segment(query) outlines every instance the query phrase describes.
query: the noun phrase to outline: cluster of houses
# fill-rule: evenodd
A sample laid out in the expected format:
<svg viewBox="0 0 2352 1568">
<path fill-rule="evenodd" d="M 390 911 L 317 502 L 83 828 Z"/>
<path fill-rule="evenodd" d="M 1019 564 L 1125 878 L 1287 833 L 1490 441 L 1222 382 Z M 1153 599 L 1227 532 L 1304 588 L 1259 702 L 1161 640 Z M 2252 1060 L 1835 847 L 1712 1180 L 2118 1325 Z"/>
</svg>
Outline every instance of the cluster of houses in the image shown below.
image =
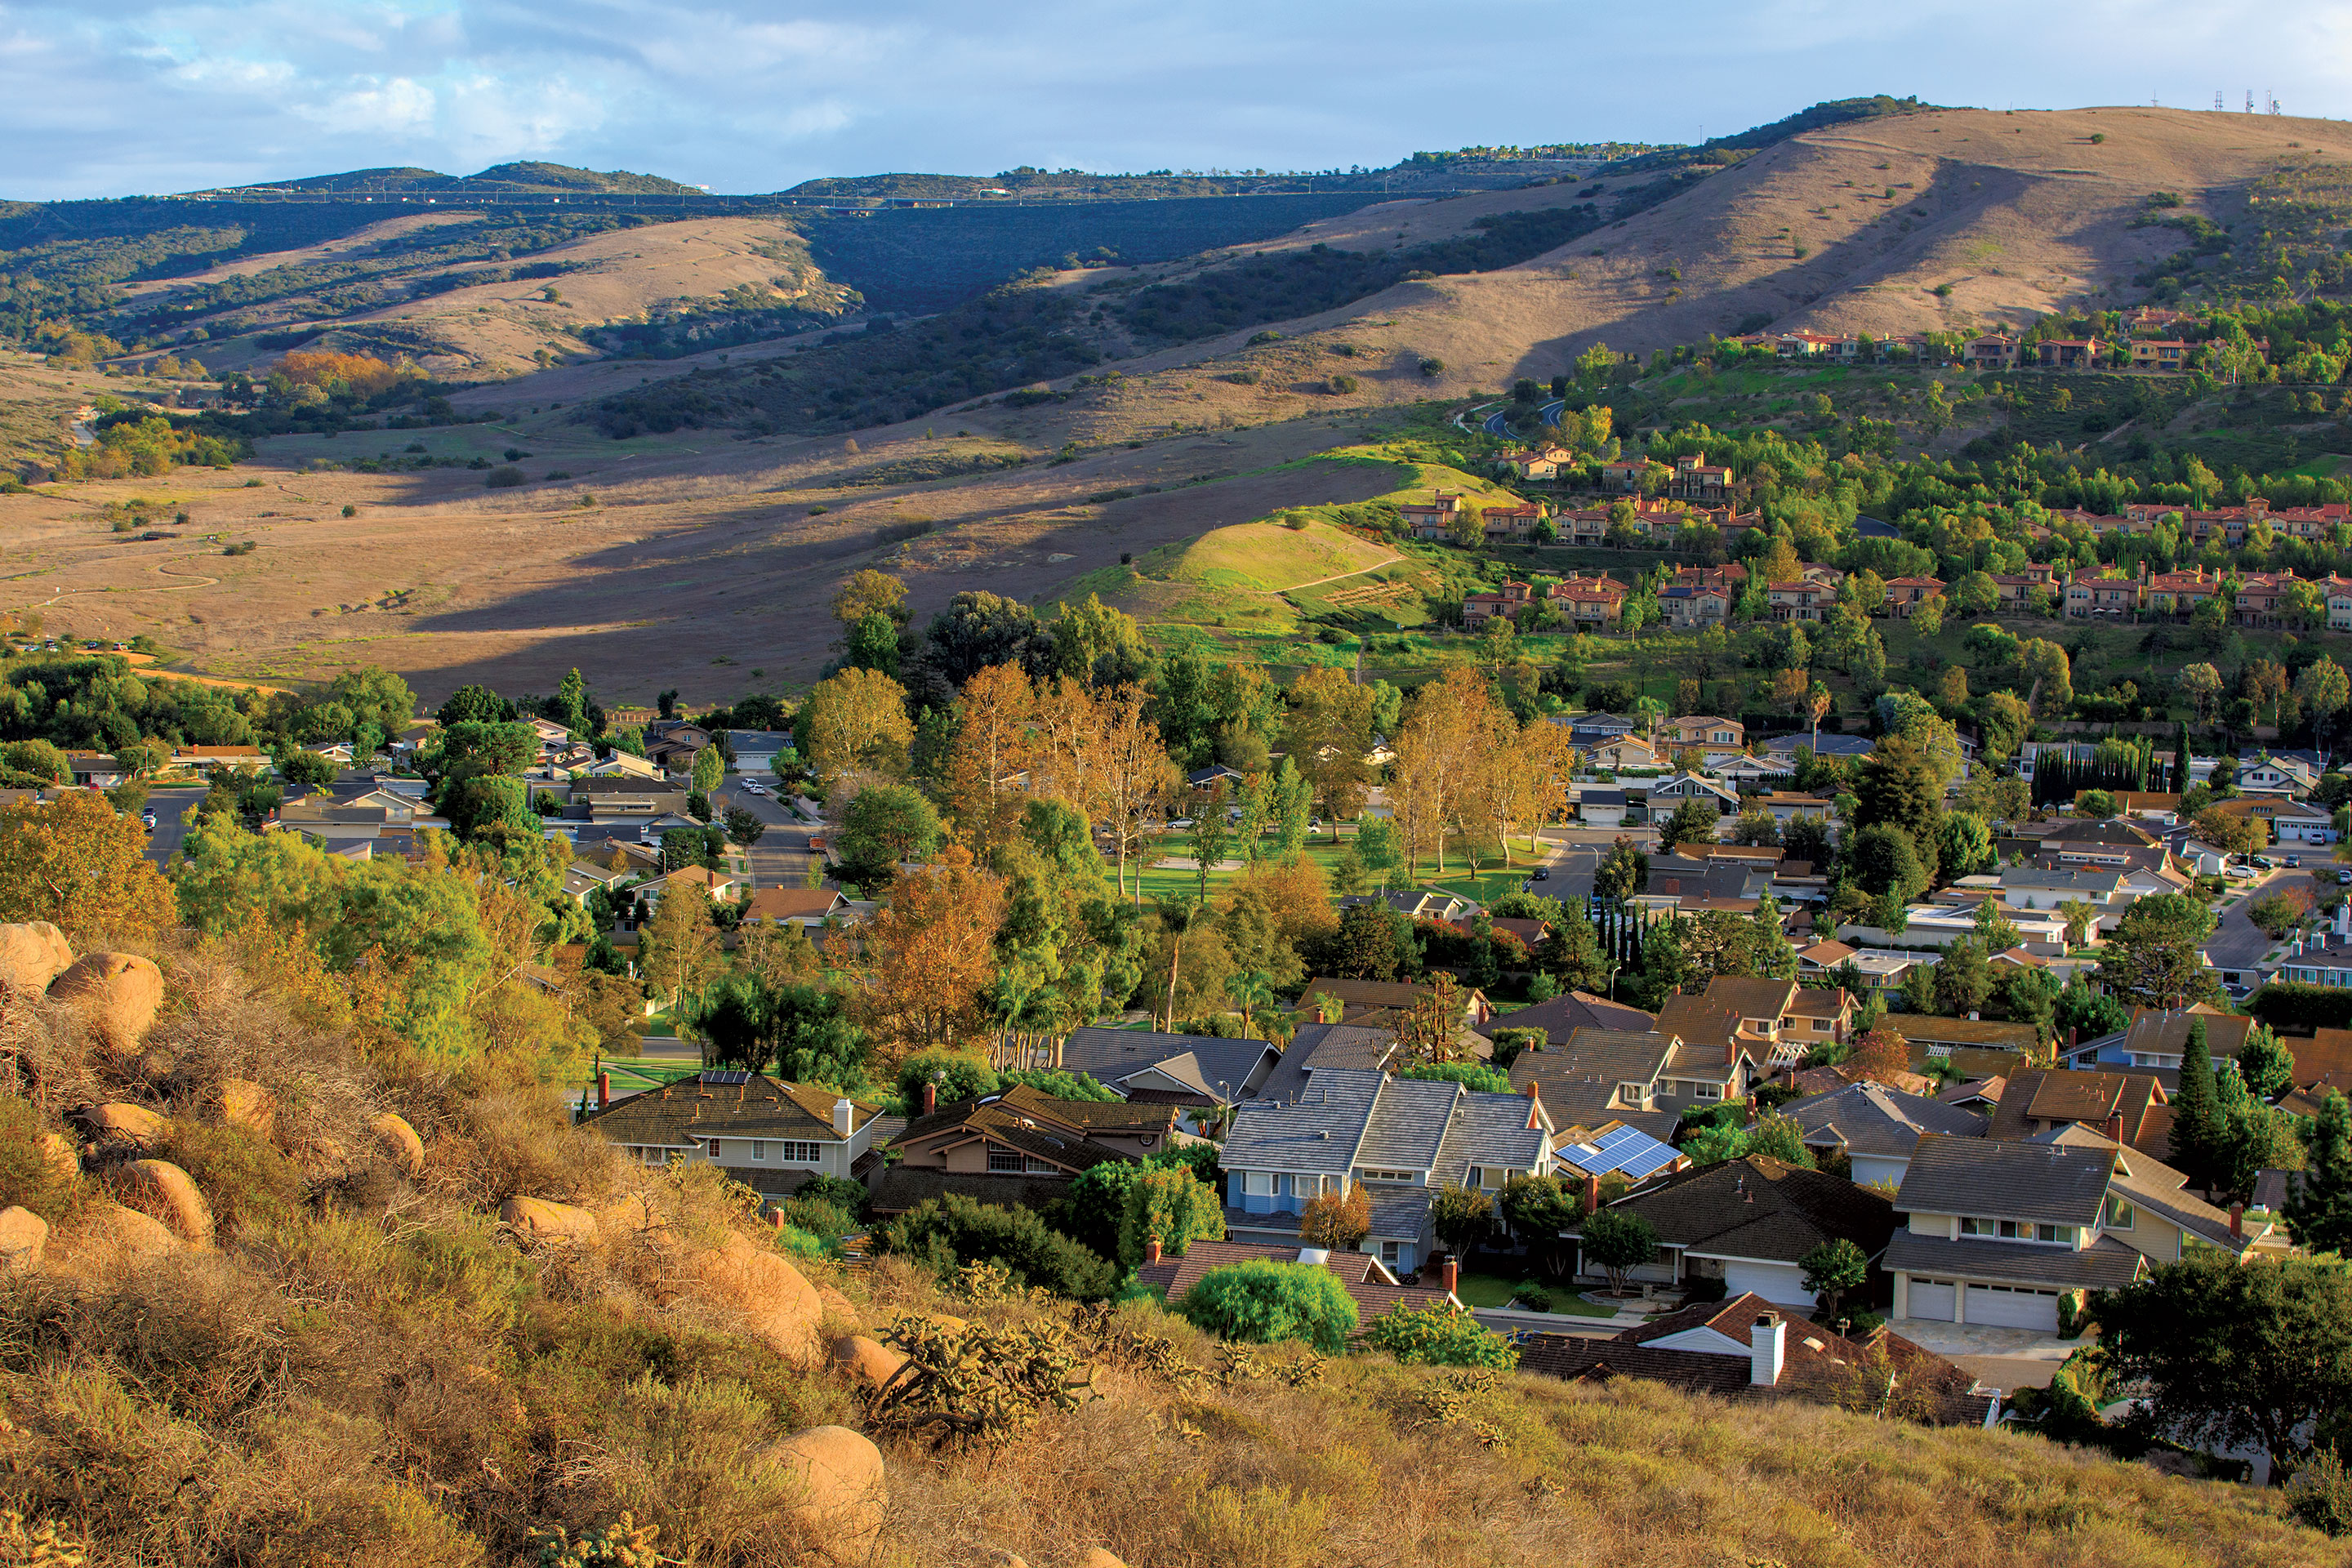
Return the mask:
<svg viewBox="0 0 2352 1568">
<path fill-rule="evenodd" d="M 2209 600 L 2220 600 L 2231 625 L 2274 628 L 2297 613 L 2298 599 L 2313 613 L 2325 605 L 2326 624 L 2331 630 L 2352 630 L 2352 580 L 2333 574 L 2322 579 L 2303 579 L 2292 571 L 2210 573 L 2201 565 L 2188 571 L 2150 574 L 2144 561 L 2136 576 L 2110 567 L 2097 574 L 2078 572 L 2069 574 L 2064 590 L 2065 613 L 2074 618 L 2139 618 L 2142 615 L 2184 620 Z M 2345 510 L 2341 506 L 2315 510 Z"/>
</svg>

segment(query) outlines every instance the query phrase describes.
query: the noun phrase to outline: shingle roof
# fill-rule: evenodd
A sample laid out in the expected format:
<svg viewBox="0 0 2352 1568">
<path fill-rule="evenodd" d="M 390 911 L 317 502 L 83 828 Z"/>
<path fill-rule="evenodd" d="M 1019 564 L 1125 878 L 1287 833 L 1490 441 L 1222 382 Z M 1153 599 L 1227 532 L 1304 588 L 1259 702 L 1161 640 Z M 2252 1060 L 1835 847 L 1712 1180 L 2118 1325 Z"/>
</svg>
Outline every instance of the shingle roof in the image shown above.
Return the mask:
<svg viewBox="0 0 2352 1568">
<path fill-rule="evenodd" d="M 1066 1069 L 1084 1073 L 1121 1092 L 1130 1077 L 1152 1069 L 1215 1099 L 1219 1083 L 1226 1084 L 1225 1100 L 1239 1099 L 1249 1079 L 1259 1072 L 1267 1057 L 1279 1055 L 1268 1042 L 1108 1028 L 1084 1027 L 1072 1031 L 1062 1047 L 1061 1063 Z"/>
<path fill-rule="evenodd" d="M 1661 1242 L 1711 1255 L 1794 1263 L 1823 1241 L 1842 1237 L 1852 1240 L 1872 1258 L 1883 1250 L 1894 1227 L 1894 1206 L 1882 1195 L 1843 1180 L 1761 1155 L 1751 1155 L 1670 1176 L 1611 1205 L 1642 1215 L 1656 1229 Z"/>
<path fill-rule="evenodd" d="M 1507 1069 L 1513 1089 L 1523 1091 L 1528 1082 L 1535 1082 L 1545 1105 L 1557 1125 L 1606 1120 L 1619 1082 L 1653 1083 L 1664 1063 L 1674 1044 L 1671 1036 L 1656 1032 L 1579 1028 L 1564 1041 L 1554 1041 L 1543 1050 L 1521 1052 Z"/>
<path fill-rule="evenodd" d="M 1455 1083 L 1391 1079 L 1380 1088 L 1357 1152 L 1357 1163 L 1366 1168 L 1426 1171 L 1435 1167 L 1453 1111 L 1465 1090 Z"/>
<path fill-rule="evenodd" d="M 1781 1110 L 1800 1123 L 1808 1143 L 1832 1143 L 1855 1153 L 1907 1156 L 1923 1132 L 1937 1132 L 1958 1136 L 1982 1136 L 1985 1122 L 1970 1111 L 1864 1081 L 1787 1104 Z"/>
<path fill-rule="evenodd" d="M 1066 1100 L 1050 1097 L 1028 1085 L 1017 1085 L 1003 1092 L 1001 1104 L 1032 1115 L 1055 1119 L 1090 1133 L 1105 1131 L 1129 1132 L 1172 1131 L 1181 1114 L 1180 1108 L 1167 1103 Z"/>
<path fill-rule="evenodd" d="M 1586 993 L 1571 992 L 1552 1000 L 1507 1013 L 1499 1013 L 1473 1026 L 1475 1032 L 1490 1038 L 1500 1029 L 1544 1028 L 1549 1041 L 1563 1042 L 1578 1028 L 1648 1032 L 1655 1021 L 1654 1016 L 1629 1005 L 1617 1004 Z"/>
<path fill-rule="evenodd" d="M 777 1080 L 753 1072 L 738 1082 L 688 1081 L 629 1096 L 588 1115 L 583 1121 L 613 1142 L 624 1145 L 681 1148 L 715 1137 L 842 1142 L 831 1121 L 836 1091 Z M 877 1107 L 854 1103 L 853 1131 L 879 1115 Z"/>
<path fill-rule="evenodd" d="M 2243 1047 L 2256 1021 L 2250 1016 L 2226 1014 L 2200 1005 L 2179 1011 L 2137 1008 L 2125 1037 L 2125 1049 L 2135 1052 L 2184 1055 L 2191 1029 L 2200 1021 L 2205 1026 L 2209 1053 L 2219 1058 L 2234 1058 Z"/>
<path fill-rule="evenodd" d="M 1314 1023 L 1302 1025 L 1257 1092 L 1257 1099 L 1288 1100 L 1305 1087 L 1310 1074 L 1333 1069 L 1378 1070 L 1393 1056 L 1397 1045 L 1395 1032 L 1385 1027 Z"/>
<path fill-rule="evenodd" d="M 1889 1271 L 2042 1286 L 2110 1289 L 2132 1283 L 2143 1264 L 2142 1256 L 2112 1237 L 2103 1235 L 2089 1247 L 2078 1249 L 2032 1243 L 1975 1239 L 1961 1240 L 1916 1235 L 1906 1230 L 1895 1233 L 1882 1265 Z"/>
<path fill-rule="evenodd" d="M 2085 1226 L 2096 1224 L 2115 1164 L 2112 1152 L 2075 1145 L 1931 1134 L 1919 1139 L 1895 1203 L 1906 1213 L 1935 1213 Z"/>
<path fill-rule="evenodd" d="M 1432 1178 L 1443 1184 L 1467 1185 L 1466 1173 L 1471 1167 L 1541 1172 L 1546 1163 L 1549 1134 L 1541 1125 L 1529 1125 L 1537 1102 L 1526 1097 L 1467 1090 L 1454 1107 Z"/>
<path fill-rule="evenodd" d="M 1003 1094 L 942 1107 L 930 1115 L 913 1119 L 894 1143 L 901 1147 L 947 1134 L 967 1133 L 983 1137 L 1074 1171 L 1130 1157 L 1123 1152 L 1096 1142 L 1086 1135 L 1084 1117 L 1093 1108 L 1090 1102 L 1070 1102 L 1049 1099 L 1022 1085 Z"/>
<path fill-rule="evenodd" d="M 1313 1083 L 1302 1090 L 1296 1101 L 1260 1097 L 1238 1106 L 1223 1148 L 1223 1163 L 1230 1169 L 1331 1173 L 1351 1169 L 1380 1089 L 1382 1075 L 1376 1071 L 1338 1068 L 1317 1070 Z"/>
<path fill-rule="evenodd" d="M 2099 1128 L 2116 1117 L 2122 1142 L 2160 1160 L 2168 1152 L 2172 1114 L 2160 1083 L 2152 1072 L 2023 1069 L 2009 1075 L 1988 1121 L 1987 1137 L 2021 1140 L 2034 1133 L 2033 1121 L 2074 1122 Z"/>
</svg>

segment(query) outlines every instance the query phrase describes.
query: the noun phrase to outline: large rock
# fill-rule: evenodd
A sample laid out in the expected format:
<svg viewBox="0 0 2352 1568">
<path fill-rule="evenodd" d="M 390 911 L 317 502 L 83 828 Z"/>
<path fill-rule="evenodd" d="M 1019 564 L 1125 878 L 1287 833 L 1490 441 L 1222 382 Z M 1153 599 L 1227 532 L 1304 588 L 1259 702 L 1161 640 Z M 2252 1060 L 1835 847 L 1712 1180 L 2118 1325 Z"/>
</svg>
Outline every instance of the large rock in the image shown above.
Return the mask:
<svg viewBox="0 0 2352 1568">
<path fill-rule="evenodd" d="M 171 1124 L 166 1119 L 143 1107 L 126 1102 L 110 1102 L 82 1107 L 70 1113 L 70 1117 L 92 1142 L 108 1147 L 126 1146 L 145 1152 L 158 1148 L 171 1137 Z"/>
<path fill-rule="evenodd" d="M 26 995 L 38 996 L 46 992 L 54 979 L 74 963 L 74 956 L 64 934 L 50 921 L 0 924 L 0 984 Z"/>
<path fill-rule="evenodd" d="M 80 1174 L 80 1157 L 75 1146 L 61 1133 L 50 1131 L 40 1133 L 37 1150 L 40 1159 L 60 1177 L 70 1180 Z"/>
<path fill-rule="evenodd" d="M 209 1246 L 214 1237 L 214 1219 L 203 1194 L 184 1170 L 165 1161 L 142 1158 L 124 1166 L 116 1177 L 129 1205 L 163 1223 L 182 1240 L 196 1247 Z"/>
<path fill-rule="evenodd" d="M 1089 1547 L 1076 1559 L 1076 1568 L 1128 1568 L 1122 1560 L 1100 1547 Z"/>
<path fill-rule="evenodd" d="M 806 1429 L 770 1449 L 771 1457 L 802 1484 L 803 1499 L 791 1511 L 810 1546 L 833 1562 L 848 1563 L 867 1562 L 879 1534 L 888 1500 L 882 1457 L 873 1442 L 847 1427 L 827 1426 Z"/>
<path fill-rule="evenodd" d="M 425 1151 L 420 1138 L 405 1120 L 392 1112 L 383 1112 L 371 1119 L 368 1127 L 369 1134 L 383 1155 L 411 1178 L 422 1175 L 425 1163 Z"/>
<path fill-rule="evenodd" d="M 104 952 L 85 955 L 58 974 L 48 986 L 48 997 L 79 1012 L 89 1031 L 106 1047 L 121 1053 L 135 1049 L 153 1023 L 163 999 L 162 973 L 152 962 L 132 954 Z"/>
<path fill-rule="evenodd" d="M 597 1215 L 582 1207 L 517 1195 L 501 1204 L 499 1217 L 520 1238 L 541 1243 L 561 1242 L 578 1243 L 593 1241 L 598 1234 Z"/>
<path fill-rule="evenodd" d="M 26 1208 L 14 1205 L 0 1209 L 0 1273 L 22 1272 L 40 1265 L 46 1249 L 49 1227 L 42 1218 Z"/>
<path fill-rule="evenodd" d="M 857 1308 L 842 1293 L 831 1286 L 818 1281 L 814 1286 L 824 1311 L 842 1324 L 852 1325 L 862 1325 L 863 1320 Z"/>
<path fill-rule="evenodd" d="M 906 1356 L 864 1334 L 845 1334 L 835 1340 L 830 1349 L 831 1363 L 844 1373 L 850 1381 L 869 1390 L 880 1390 L 906 1363 Z"/>
<path fill-rule="evenodd" d="M 218 1092 L 218 1107 L 223 1123 L 247 1132 L 266 1142 L 274 1139 L 276 1125 L 276 1106 L 273 1095 L 259 1084 L 241 1079 L 224 1079 Z"/>
<path fill-rule="evenodd" d="M 110 1204 L 101 1205 L 89 1223 L 89 1235 L 99 1243 L 111 1245 L 135 1256 L 151 1257 L 165 1255 L 181 1249 L 181 1242 L 164 1224 L 134 1209 Z"/>
<path fill-rule="evenodd" d="M 731 1231 L 719 1250 L 688 1248 L 680 1261 L 705 1300 L 740 1313 L 748 1320 L 751 1331 L 780 1354 L 804 1366 L 817 1366 L 824 1354 L 819 1329 L 825 1311 L 821 1300 L 804 1277 L 782 1255 Z"/>
</svg>

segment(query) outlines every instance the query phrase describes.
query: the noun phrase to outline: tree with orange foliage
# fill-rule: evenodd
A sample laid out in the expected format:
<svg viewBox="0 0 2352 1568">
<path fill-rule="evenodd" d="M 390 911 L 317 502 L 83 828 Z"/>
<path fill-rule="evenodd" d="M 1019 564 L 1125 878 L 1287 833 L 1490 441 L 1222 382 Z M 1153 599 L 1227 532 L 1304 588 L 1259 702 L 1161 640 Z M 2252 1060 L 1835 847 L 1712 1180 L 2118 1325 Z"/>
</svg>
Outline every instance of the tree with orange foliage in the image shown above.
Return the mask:
<svg viewBox="0 0 2352 1568">
<path fill-rule="evenodd" d="M 1370 1233 L 1371 1218 L 1368 1187 L 1358 1182 L 1344 1195 L 1328 1190 L 1309 1200 L 1301 1212 L 1299 1234 L 1302 1245 L 1339 1252 L 1354 1251 Z"/>
<path fill-rule="evenodd" d="M 948 758 L 946 804 L 954 821 L 957 839 L 983 864 L 1010 837 L 1015 821 L 1027 798 L 1018 777 L 1032 767 L 1035 748 L 1031 728 L 1037 715 L 1037 693 L 1017 663 L 982 668 L 965 683 L 959 699 L 959 727 Z"/>
<path fill-rule="evenodd" d="M 28 800 L 0 809 L 0 922 L 50 921 L 78 947 L 96 941 L 144 941 L 178 919 L 172 887 L 154 865 L 145 859 L 146 835 L 137 820 L 119 814 L 102 795 L 72 790 L 46 805 Z"/>
<path fill-rule="evenodd" d="M 1852 1049 L 1842 1065 L 1865 1079 L 1883 1084 L 1892 1084 L 1909 1072 L 1909 1046 L 1906 1038 L 1890 1023 L 1883 1022 L 1854 1039 Z"/>
<path fill-rule="evenodd" d="M 956 846 L 944 852 L 939 863 L 900 874 L 891 882 L 887 903 L 862 931 L 868 972 L 856 1005 L 861 1020 L 888 1049 L 893 1060 L 913 1052 L 953 1048 L 982 1032 L 988 1020 L 984 997 L 998 974 L 994 942 L 1005 910 L 1003 879 L 975 865 L 970 853 Z"/>
<path fill-rule="evenodd" d="M 1139 851 L 1152 814 L 1182 788 L 1182 776 L 1169 755 L 1158 726 L 1146 716 L 1150 698 L 1138 687 L 1125 686 L 1099 700 L 1097 710 L 1102 725 L 1100 742 L 1092 757 L 1092 771 L 1097 788 L 1089 816 L 1112 836 L 1115 847 L 1117 888 L 1122 896 L 1128 891 L 1125 871 L 1130 851 Z M 1140 897 L 1140 875 L 1136 890 Z"/>
<path fill-rule="evenodd" d="M 1495 735 L 1496 703 L 1486 678 L 1476 670 L 1456 668 L 1421 689 L 1412 702 L 1396 740 L 1389 793 L 1394 819 L 1403 835 L 1409 871 L 1416 875 L 1423 847 L 1433 848 L 1440 876 L 1444 874 L 1445 844 L 1449 835 L 1459 836 L 1465 821 L 1475 815 Z"/>
<path fill-rule="evenodd" d="M 423 374 L 416 366 L 404 363 L 394 364 L 372 355 L 315 351 L 297 351 L 285 354 L 272 373 L 285 377 L 291 384 L 315 386 L 330 394 L 341 393 L 362 399 L 376 395 L 404 380 L 419 378 Z"/>
</svg>

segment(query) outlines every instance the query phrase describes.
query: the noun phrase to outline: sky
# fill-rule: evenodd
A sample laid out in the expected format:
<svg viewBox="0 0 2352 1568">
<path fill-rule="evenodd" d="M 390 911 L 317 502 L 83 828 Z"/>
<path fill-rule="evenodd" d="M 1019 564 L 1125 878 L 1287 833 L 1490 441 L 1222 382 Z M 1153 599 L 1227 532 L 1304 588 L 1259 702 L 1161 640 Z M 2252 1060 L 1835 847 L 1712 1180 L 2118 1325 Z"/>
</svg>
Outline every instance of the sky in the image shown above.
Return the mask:
<svg viewBox="0 0 2352 1568">
<path fill-rule="evenodd" d="M 1594 140 L 1692 142 L 1773 120 L 1821 100 L 1882 92 L 1961 106 L 2057 108 L 2151 101 L 2193 109 L 2275 96 L 2287 114 L 2352 117 L 2352 0 L 868 0 L 760 5 L 724 0 L 0 0 L 0 197 L 47 199 L 163 193 L 368 167 L 416 165 L 457 174 L 520 158 L 655 174 L 726 192 L 771 192 L 817 175 L 905 171 L 991 174 L 1022 164 L 1114 173 L 1161 168 L 1307 169 L 1387 164 L 1415 150 Z"/>
</svg>

